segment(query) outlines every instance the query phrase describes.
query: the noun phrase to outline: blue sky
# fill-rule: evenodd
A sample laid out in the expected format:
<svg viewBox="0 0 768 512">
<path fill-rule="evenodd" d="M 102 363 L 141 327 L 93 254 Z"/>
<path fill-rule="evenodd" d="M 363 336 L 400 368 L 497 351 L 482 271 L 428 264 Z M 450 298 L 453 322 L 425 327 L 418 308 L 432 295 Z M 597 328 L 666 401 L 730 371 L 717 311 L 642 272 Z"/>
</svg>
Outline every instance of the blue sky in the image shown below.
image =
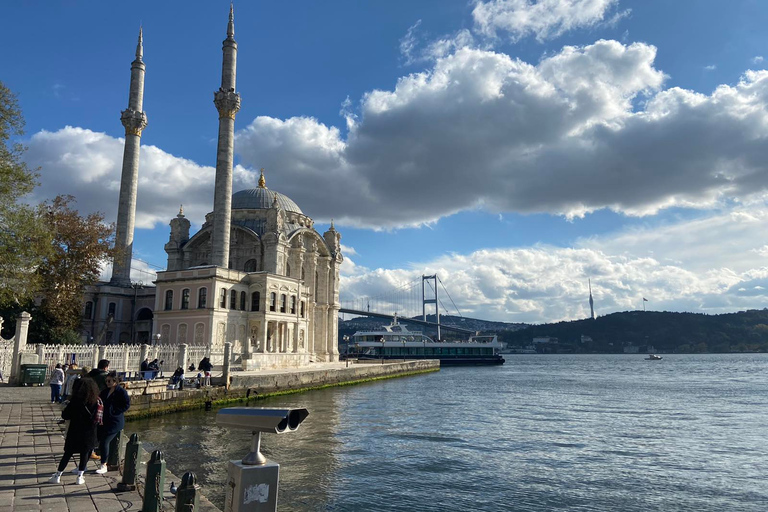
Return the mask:
<svg viewBox="0 0 768 512">
<path fill-rule="evenodd" d="M 267 187 L 289 195 L 323 229 L 333 217 L 345 248 L 342 299 L 376 295 L 426 273 L 438 272 L 465 316 L 538 323 L 587 316 L 587 279 L 591 279 L 598 314 L 638 308 L 644 295 L 654 309 L 716 313 L 768 306 L 766 171 L 768 83 L 764 58 L 768 4 L 756 1 L 494 0 L 350 1 L 240 2 L 235 5 L 239 92 L 243 103 L 237 118 L 235 190 L 255 186 L 258 168 L 266 167 Z M 126 3 L 17 2 L 2 6 L 3 17 L 12 21 L 0 36 L 6 50 L 0 79 L 18 95 L 27 123 L 28 162 L 41 168 L 41 183 L 32 201 L 70 192 L 84 211 L 101 210 L 114 221 L 122 151 L 120 110 L 126 108 L 129 75 L 139 24 L 143 25 L 146 80 L 144 107 L 150 122 L 143 134 L 135 257 L 163 268 L 169 221 L 182 202 L 194 228 L 212 208 L 217 118 L 211 95 L 218 86 L 229 2 L 137 2 Z M 136 260 L 134 277 L 147 282 L 152 268 Z"/>
</svg>

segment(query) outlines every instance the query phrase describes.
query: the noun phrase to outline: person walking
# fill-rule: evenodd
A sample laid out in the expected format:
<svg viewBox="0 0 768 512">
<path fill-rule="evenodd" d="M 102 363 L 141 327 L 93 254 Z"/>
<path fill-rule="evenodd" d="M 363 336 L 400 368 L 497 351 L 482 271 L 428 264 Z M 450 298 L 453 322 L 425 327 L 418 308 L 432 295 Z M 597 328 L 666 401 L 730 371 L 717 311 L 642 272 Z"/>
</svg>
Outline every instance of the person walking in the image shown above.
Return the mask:
<svg viewBox="0 0 768 512">
<path fill-rule="evenodd" d="M 99 394 L 104 406 L 103 423 L 98 429 L 99 451 L 102 463 L 100 468 L 96 470 L 96 473 L 101 474 L 108 472 L 107 463 L 109 456 L 110 443 L 123 428 L 125 423 L 124 414 L 130 407 L 130 399 L 127 391 L 119 385 L 119 379 L 116 372 L 112 371 L 106 375 L 105 382 L 107 387 Z"/>
<path fill-rule="evenodd" d="M 74 381 L 81 378 L 80 371 L 77 367 L 77 365 L 73 363 L 69 368 L 69 371 L 64 371 L 65 375 L 65 381 L 62 390 L 62 401 L 66 402 L 71 400 L 73 394 L 73 387 Z"/>
<path fill-rule="evenodd" d="M 85 483 L 83 475 L 91 452 L 97 444 L 97 429 L 98 423 L 101 419 L 98 386 L 91 378 L 82 378 L 78 389 L 62 412 L 62 419 L 71 421 L 65 439 L 64 452 L 57 469 L 48 482 L 56 484 L 60 483 L 60 478 L 67 465 L 74 454 L 79 454 L 79 464 L 76 470 L 77 476 L 76 484 L 81 485 Z"/>
<path fill-rule="evenodd" d="M 92 370 L 88 375 L 91 378 L 96 382 L 99 388 L 100 392 L 107 388 L 105 381 L 107 374 L 109 371 L 110 361 L 105 359 L 99 361 L 96 368 Z"/>
<path fill-rule="evenodd" d="M 52 373 L 50 381 L 51 393 L 51 403 L 61 402 L 61 394 L 62 386 L 64 382 L 64 373 L 62 369 L 62 365 L 59 363 L 57 363 Z"/>
</svg>

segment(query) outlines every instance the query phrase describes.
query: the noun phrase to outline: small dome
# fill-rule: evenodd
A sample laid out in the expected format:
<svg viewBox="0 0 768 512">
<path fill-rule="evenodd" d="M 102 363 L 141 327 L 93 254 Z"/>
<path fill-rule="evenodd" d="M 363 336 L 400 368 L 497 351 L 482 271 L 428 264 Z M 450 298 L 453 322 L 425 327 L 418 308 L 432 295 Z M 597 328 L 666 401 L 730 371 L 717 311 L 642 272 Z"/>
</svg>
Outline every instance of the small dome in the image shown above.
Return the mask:
<svg viewBox="0 0 768 512">
<path fill-rule="evenodd" d="M 303 214 L 303 212 L 295 202 L 288 197 L 278 192 L 272 191 L 265 187 L 259 187 L 240 191 L 232 195 L 232 209 L 270 209 L 276 197 L 279 206 L 285 211 Z"/>
</svg>

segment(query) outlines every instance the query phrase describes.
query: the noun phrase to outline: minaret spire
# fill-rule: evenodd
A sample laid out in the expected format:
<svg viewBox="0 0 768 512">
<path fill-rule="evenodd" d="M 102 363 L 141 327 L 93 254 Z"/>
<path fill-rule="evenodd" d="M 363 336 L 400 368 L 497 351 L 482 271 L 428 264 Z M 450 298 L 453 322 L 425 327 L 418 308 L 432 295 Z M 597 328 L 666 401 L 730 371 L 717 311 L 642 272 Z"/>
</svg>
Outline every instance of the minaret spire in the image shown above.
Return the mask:
<svg viewBox="0 0 768 512">
<path fill-rule="evenodd" d="M 235 116 L 240 108 L 240 96 L 235 92 L 236 82 L 236 66 L 237 44 L 234 38 L 234 11 L 231 3 L 227 31 L 227 37 L 223 42 L 223 57 L 221 87 L 214 94 L 214 103 L 219 113 L 219 124 L 214 199 L 214 213 L 212 240 L 212 264 L 225 268 L 229 266 L 229 250 L 231 219 L 232 180 L 233 170 L 234 148 L 234 124 Z"/>
<path fill-rule="evenodd" d="M 595 319 L 594 307 L 594 303 L 591 288 L 591 279 L 588 280 L 589 286 L 589 301 L 591 313 L 590 311 L 590 317 L 591 319 Z"/>
<path fill-rule="evenodd" d="M 121 112 L 121 122 L 125 129 L 125 140 L 117 219 L 115 245 L 116 253 L 113 260 L 113 271 L 110 283 L 119 286 L 130 286 L 130 271 L 134 233 L 138 178 L 141 131 L 147 126 L 147 115 L 142 111 L 143 103 L 145 65 L 142 59 L 143 55 L 143 30 L 140 26 L 135 60 L 131 63 L 131 73 L 128 108 Z"/>
<path fill-rule="evenodd" d="M 136 60 L 138 61 L 142 61 L 143 53 L 143 28 L 141 25 L 140 27 L 137 46 L 136 53 Z"/>
</svg>

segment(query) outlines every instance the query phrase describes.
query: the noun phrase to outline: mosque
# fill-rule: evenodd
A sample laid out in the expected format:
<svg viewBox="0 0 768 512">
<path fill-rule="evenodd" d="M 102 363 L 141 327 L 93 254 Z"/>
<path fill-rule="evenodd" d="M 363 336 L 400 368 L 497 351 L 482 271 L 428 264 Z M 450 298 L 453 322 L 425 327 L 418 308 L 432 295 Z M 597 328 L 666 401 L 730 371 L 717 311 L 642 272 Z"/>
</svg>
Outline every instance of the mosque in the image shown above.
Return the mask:
<svg viewBox="0 0 768 512">
<path fill-rule="evenodd" d="M 98 343 L 183 343 L 208 346 L 213 351 L 221 351 L 225 342 L 232 342 L 233 351 L 242 355 L 244 369 L 297 366 L 338 360 L 339 271 L 342 260 L 340 235 L 333 226 L 321 236 L 314 228 L 314 222 L 289 197 L 267 188 L 263 169 L 256 188 L 232 193 L 234 146 L 234 121 L 242 100 L 236 90 L 237 44 L 234 37 L 234 14 L 231 6 L 223 54 L 221 87 L 214 94 L 214 103 L 218 112 L 219 128 L 213 209 L 198 232 L 190 235 L 190 223 L 181 210 L 170 222 L 170 239 L 165 245 L 168 269 L 158 272 L 154 287 L 140 286 L 130 280 L 141 136 L 148 119 L 142 110 L 145 69 L 141 31 L 131 71 L 129 106 L 120 116 L 126 133 L 116 232 L 116 253 L 111 280 L 87 288 L 82 325 L 84 336 Z"/>
</svg>

